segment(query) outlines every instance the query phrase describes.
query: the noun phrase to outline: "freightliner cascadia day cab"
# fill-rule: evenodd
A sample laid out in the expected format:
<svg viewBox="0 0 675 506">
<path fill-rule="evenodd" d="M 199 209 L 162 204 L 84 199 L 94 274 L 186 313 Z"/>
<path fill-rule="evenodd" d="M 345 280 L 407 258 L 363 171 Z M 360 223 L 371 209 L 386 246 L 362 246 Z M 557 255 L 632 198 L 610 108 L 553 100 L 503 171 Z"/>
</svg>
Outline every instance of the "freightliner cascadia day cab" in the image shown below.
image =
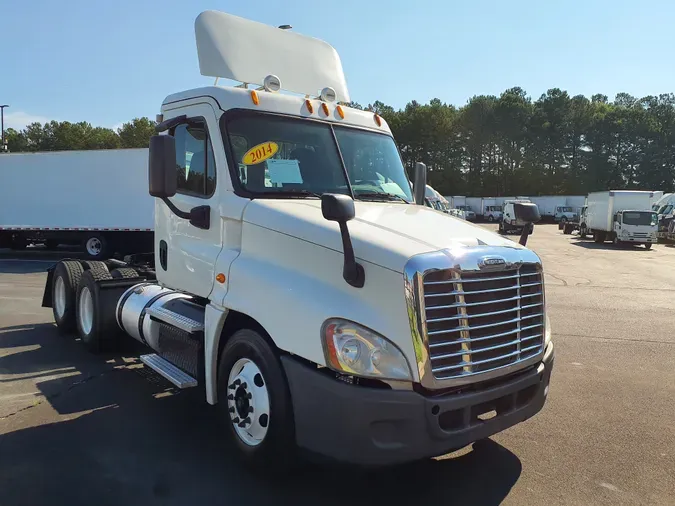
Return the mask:
<svg viewBox="0 0 675 506">
<path fill-rule="evenodd" d="M 77 332 L 85 346 L 95 351 L 113 345 L 126 333 L 152 349 L 140 360 L 180 388 L 203 387 L 206 402 L 216 405 L 223 421 L 223 433 L 243 457 L 254 463 L 284 463 L 294 455 L 309 452 L 360 465 L 385 465 L 445 454 L 534 416 L 545 404 L 553 362 L 553 345 L 546 311 L 542 263 L 528 248 L 424 205 L 426 167 L 418 163 L 411 186 L 386 121 L 375 113 L 346 108 L 350 100 L 338 54 L 322 41 L 222 13 L 207 10 L 197 18 L 195 27 L 201 74 L 245 83 L 229 87 L 205 87 L 171 95 L 163 102 L 158 132 L 150 141 L 149 192 L 156 198 L 154 253 L 118 261 L 64 261 L 50 269 L 43 304 L 52 308 L 59 329 Z"/>
</svg>

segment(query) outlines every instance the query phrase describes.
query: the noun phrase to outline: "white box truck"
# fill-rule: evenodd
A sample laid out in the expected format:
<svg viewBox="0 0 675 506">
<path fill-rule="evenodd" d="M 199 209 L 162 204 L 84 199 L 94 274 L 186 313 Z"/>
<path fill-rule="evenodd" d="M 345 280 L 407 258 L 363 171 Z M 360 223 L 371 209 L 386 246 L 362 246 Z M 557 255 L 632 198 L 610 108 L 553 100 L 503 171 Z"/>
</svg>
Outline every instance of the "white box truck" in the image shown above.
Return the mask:
<svg viewBox="0 0 675 506">
<path fill-rule="evenodd" d="M 412 189 L 387 122 L 376 113 L 352 109 L 339 57 L 333 48 L 321 40 L 209 10 L 197 16 L 195 27 L 201 74 L 253 84 L 256 88 L 209 86 L 169 95 L 162 105 L 158 134 L 150 140 L 148 191 L 155 197 L 154 255 L 125 262 L 62 261 L 49 271 L 43 300 L 63 332 L 77 332 L 83 345 L 93 351 L 113 346 L 127 333 L 153 350 L 140 359 L 179 388 L 198 387 L 219 414 L 225 438 L 243 459 L 277 469 L 285 468 L 301 449 L 361 465 L 384 465 L 441 455 L 524 421 L 542 409 L 548 394 L 554 353 L 544 294 L 544 276 L 539 256 L 522 245 L 424 205 L 427 167 L 417 163 Z M 197 166 L 194 153 L 207 153 Z"/>
<path fill-rule="evenodd" d="M 474 219 L 478 217 L 482 211 L 482 197 L 467 197 L 465 205 L 474 213 Z"/>
<path fill-rule="evenodd" d="M 647 191 L 610 190 L 606 191 L 589 193 L 587 198 L 586 221 L 588 232 L 592 234 L 596 243 L 601 243 L 609 240 L 618 245 L 623 243 L 642 244 L 648 249 L 657 242 L 658 216 L 652 209 L 653 192 Z"/>
<path fill-rule="evenodd" d="M 147 194 L 147 177 L 148 149 L 120 149 L 114 150 L 74 151 L 0 154 L 0 247 L 22 249 L 31 243 L 44 243 L 50 249 L 60 244 L 80 245 L 90 258 L 105 258 L 115 252 L 125 254 L 152 251 L 154 218 L 154 199 Z"/>
<path fill-rule="evenodd" d="M 481 198 L 481 207 L 480 214 L 483 220 L 490 222 L 501 222 L 503 214 L 503 209 L 502 205 L 498 203 L 497 198 Z"/>
</svg>

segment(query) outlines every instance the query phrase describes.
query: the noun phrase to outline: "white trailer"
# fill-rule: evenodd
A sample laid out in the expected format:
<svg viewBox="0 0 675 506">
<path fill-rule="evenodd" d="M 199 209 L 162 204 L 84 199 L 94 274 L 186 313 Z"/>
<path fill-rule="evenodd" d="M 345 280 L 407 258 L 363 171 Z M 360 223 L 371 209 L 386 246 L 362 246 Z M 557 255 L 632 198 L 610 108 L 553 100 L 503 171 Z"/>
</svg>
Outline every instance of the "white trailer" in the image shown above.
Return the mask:
<svg viewBox="0 0 675 506">
<path fill-rule="evenodd" d="M 553 195 L 548 195 L 546 196 L 533 196 L 528 198 L 537 205 L 542 219 L 554 220 L 556 215 L 556 209 L 560 207 L 564 207 L 568 204 L 565 196 Z"/>
<path fill-rule="evenodd" d="M 465 203 L 470 209 L 472 211 L 477 215 L 479 215 L 482 211 L 482 198 L 480 197 L 467 197 L 466 199 L 466 203 Z"/>
<path fill-rule="evenodd" d="M 346 107 L 350 100 L 339 57 L 333 48 L 323 41 L 219 12 L 206 11 L 194 22 L 201 74 L 254 85 L 209 86 L 170 95 L 162 103 L 159 133 L 150 140 L 149 177 L 141 186 L 155 197 L 155 249 L 147 263 L 62 261 L 49 271 L 42 305 L 51 307 L 59 330 L 78 333 L 83 345 L 94 352 L 115 345 L 126 334 L 151 348 L 140 360 L 180 388 L 198 387 L 220 417 L 221 434 L 242 459 L 272 470 L 287 468 L 300 449 L 350 463 L 373 466 L 399 463 L 440 455 L 488 437 L 535 415 L 547 401 L 554 352 L 544 293 L 545 278 L 540 257 L 526 247 L 527 234 L 518 243 L 425 206 L 426 166 L 417 163 L 412 189 L 388 125 L 378 114 Z M 514 217 L 528 224 L 537 218 L 523 206 Z M 196 166 L 194 153 L 212 153 Z M 100 181 L 93 179 L 81 191 Z"/>
<path fill-rule="evenodd" d="M 74 151 L 0 154 L 0 246 L 22 249 L 30 243 L 45 243 L 50 249 L 60 244 L 76 244 L 81 246 L 91 258 L 104 258 L 113 253 L 137 253 L 152 250 L 152 233 L 154 225 L 154 199 L 148 195 L 145 188 L 148 176 L 148 149 L 120 149 L 114 150 Z"/>
<path fill-rule="evenodd" d="M 566 195 L 566 205 L 572 207 L 575 209 L 579 209 L 585 205 L 586 197 L 585 195 Z"/>
<path fill-rule="evenodd" d="M 657 240 L 658 219 L 656 214 L 651 208 L 654 193 L 650 191 L 637 191 L 611 190 L 607 191 L 590 193 L 587 198 L 586 221 L 587 231 L 592 234 L 596 243 L 601 243 L 608 240 L 618 244 L 624 243 L 643 244 L 648 250 Z"/>
</svg>

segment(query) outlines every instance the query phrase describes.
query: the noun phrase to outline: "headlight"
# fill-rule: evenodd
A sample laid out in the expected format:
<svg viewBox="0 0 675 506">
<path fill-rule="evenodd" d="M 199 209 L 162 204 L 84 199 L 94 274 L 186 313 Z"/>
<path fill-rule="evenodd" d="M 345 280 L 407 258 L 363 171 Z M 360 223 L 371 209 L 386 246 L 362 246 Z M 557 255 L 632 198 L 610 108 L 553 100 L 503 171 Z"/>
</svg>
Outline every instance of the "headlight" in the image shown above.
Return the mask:
<svg viewBox="0 0 675 506">
<path fill-rule="evenodd" d="M 323 344 L 327 365 L 334 370 L 355 375 L 383 379 L 412 380 L 410 369 L 406 359 L 401 351 L 392 343 L 383 337 L 362 326 L 350 321 L 336 318 L 327 320 L 322 327 Z"/>
<path fill-rule="evenodd" d="M 544 350 L 547 347 L 551 340 L 551 328 L 550 321 L 548 315 L 546 315 L 545 318 L 545 331 Z"/>
</svg>

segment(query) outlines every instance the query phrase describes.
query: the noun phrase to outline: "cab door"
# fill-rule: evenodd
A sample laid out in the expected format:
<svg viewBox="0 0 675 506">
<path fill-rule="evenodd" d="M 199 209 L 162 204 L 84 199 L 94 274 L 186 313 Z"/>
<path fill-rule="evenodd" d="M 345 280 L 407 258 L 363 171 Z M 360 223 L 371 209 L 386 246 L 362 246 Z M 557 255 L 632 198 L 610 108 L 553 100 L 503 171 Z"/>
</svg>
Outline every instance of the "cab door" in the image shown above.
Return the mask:
<svg viewBox="0 0 675 506">
<path fill-rule="evenodd" d="M 165 119 L 185 115 L 186 119 L 168 132 L 175 138 L 177 193 L 168 201 L 180 211 L 187 212 L 199 208 L 202 220 L 192 220 L 180 217 L 158 198 L 156 203 L 155 258 L 157 276 L 161 284 L 207 298 L 214 284 L 214 272 L 216 259 L 222 247 L 221 227 L 218 211 L 219 194 L 214 149 L 214 143 L 220 149 L 222 142 L 219 138 L 216 111 L 209 103 L 192 104 L 183 110 L 176 109 L 165 115 Z"/>
</svg>

